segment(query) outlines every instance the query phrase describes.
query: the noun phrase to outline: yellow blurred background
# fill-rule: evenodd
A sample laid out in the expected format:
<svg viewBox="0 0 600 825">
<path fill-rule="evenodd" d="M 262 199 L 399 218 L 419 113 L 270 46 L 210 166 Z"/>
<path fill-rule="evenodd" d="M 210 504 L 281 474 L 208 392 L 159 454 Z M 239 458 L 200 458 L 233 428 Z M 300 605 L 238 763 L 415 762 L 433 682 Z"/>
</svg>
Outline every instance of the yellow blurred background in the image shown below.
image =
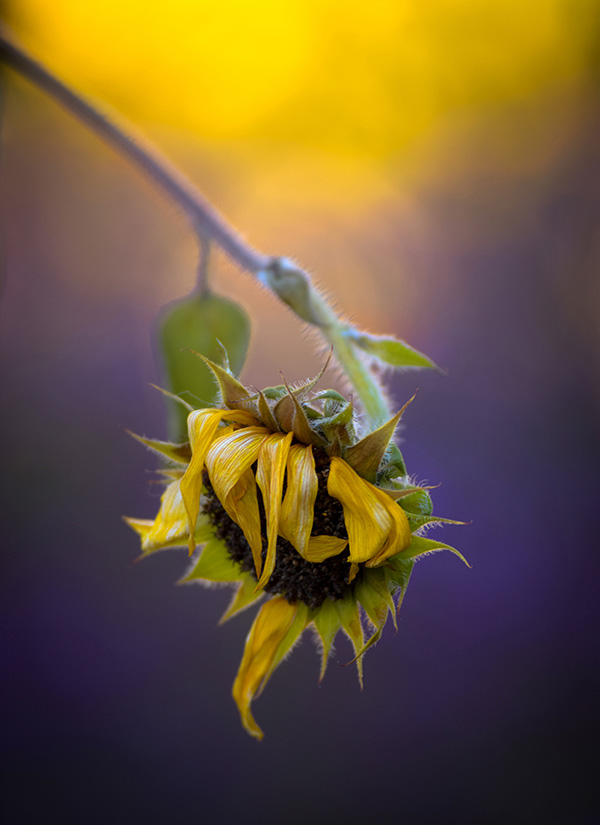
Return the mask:
<svg viewBox="0 0 600 825">
<path fill-rule="evenodd" d="M 200 188 L 263 253 L 293 256 L 336 296 L 340 308 L 366 327 L 395 333 L 426 349 L 419 327 L 434 294 L 443 305 L 460 291 L 460 272 L 439 272 L 457 244 L 494 243 L 532 231 L 555 167 L 585 132 L 590 102 L 595 43 L 596 0 L 447 0 L 350 3 L 337 0 L 247 0 L 89 3 L 80 0 L 20 0 L 6 5 L 5 17 L 22 44 L 73 87 L 130 119 L 184 169 Z M 163 303 L 188 291 L 193 283 L 196 252 L 192 237 L 164 201 L 90 139 L 59 118 L 21 82 L 9 98 L 8 145 L 12 134 L 20 157 L 36 155 L 36 135 L 45 134 L 45 153 L 51 143 L 50 116 L 58 129 L 53 167 L 60 168 L 60 146 L 69 146 L 57 181 L 48 181 L 50 234 L 56 240 L 76 228 L 62 276 L 98 295 L 136 290 L 141 300 Z M 297 362 L 300 325 L 221 260 L 216 281 L 224 291 L 233 292 L 269 327 L 259 354 L 271 370 Z M 135 225 L 137 265 L 130 261 L 131 230 L 122 219 L 123 237 L 109 222 L 115 205 L 134 185 L 151 205 Z M 78 184 L 94 193 L 88 218 L 60 192 Z M 95 245 L 119 249 L 119 259 L 90 261 L 89 247 Z M 275 339 L 279 344 L 272 358 L 268 344 Z M 99 225 L 108 235 L 98 239 Z"/>
</svg>

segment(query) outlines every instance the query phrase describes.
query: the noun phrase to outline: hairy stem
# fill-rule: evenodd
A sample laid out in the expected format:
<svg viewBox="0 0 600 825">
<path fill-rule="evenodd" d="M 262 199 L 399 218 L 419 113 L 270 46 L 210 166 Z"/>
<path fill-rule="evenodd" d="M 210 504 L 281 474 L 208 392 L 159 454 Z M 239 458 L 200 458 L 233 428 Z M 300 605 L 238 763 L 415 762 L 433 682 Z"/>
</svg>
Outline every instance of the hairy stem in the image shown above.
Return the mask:
<svg viewBox="0 0 600 825">
<path fill-rule="evenodd" d="M 185 176 L 166 158 L 139 136 L 132 137 L 130 126 L 126 129 L 110 119 L 93 104 L 75 92 L 5 36 L 0 29 L 0 58 L 8 65 L 26 77 L 82 121 L 123 155 L 130 159 L 165 191 L 188 215 L 198 236 L 212 239 L 241 267 L 252 272 L 258 271 L 268 263 L 269 259 L 250 246 L 200 193 L 189 179 Z"/>
<path fill-rule="evenodd" d="M 202 195 L 190 180 L 143 138 L 131 135 L 131 129 L 120 126 L 60 80 L 7 37 L 0 26 L 0 59 L 39 87 L 135 164 L 164 190 L 187 214 L 199 240 L 200 258 L 198 273 L 198 288 L 202 293 L 207 289 L 206 278 L 209 245 L 214 241 L 241 268 L 254 274 L 304 321 L 316 327 L 324 338 L 333 346 L 335 358 L 356 391 L 357 399 L 364 409 L 370 426 L 377 427 L 390 416 L 390 411 L 378 381 L 357 352 L 350 338 L 344 334 L 346 328 L 323 297 L 313 286 L 307 273 L 286 259 L 266 256 L 256 250 L 241 237 L 225 219 Z"/>
</svg>

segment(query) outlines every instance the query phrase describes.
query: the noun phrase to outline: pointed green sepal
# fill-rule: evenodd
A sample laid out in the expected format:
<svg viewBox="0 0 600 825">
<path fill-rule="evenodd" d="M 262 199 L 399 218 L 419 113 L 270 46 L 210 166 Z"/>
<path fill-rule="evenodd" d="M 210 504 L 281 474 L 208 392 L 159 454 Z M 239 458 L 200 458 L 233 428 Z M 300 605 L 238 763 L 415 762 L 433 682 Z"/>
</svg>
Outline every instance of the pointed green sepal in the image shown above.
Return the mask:
<svg viewBox="0 0 600 825">
<path fill-rule="evenodd" d="M 371 483 L 375 482 L 379 467 L 387 451 L 401 417 L 402 410 L 386 423 L 367 435 L 357 443 L 347 449 L 343 459 L 362 477 Z"/>
<path fill-rule="evenodd" d="M 202 580 L 218 582 L 229 582 L 239 580 L 242 574 L 240 566 L 232 560 L 227 551 L 225 544 L 219 539 L 213 538 L 206 544 L 199 557 L 193 564 L 190 570 L 178 583 L 182 584 Z"/>
<path fill-rule="evenodd" d="M 415 562 L 413 559 L 404 560 L 398 555 L 388 560 L 384 569 L 386 576 L 392 587 L 393 593 L 399 593 L 396 611 L 398 614 L 402 604 L 406 593 Z"/>
<path fill-rule="evenodd" d="M 353 645 L 355 653 L 355 659 L 357 666 L 359 682 L 361 689 L 363 688 L 363 670 L 362 659 L 360 653 L 364 645 L 364 637 L 358 609 L 358 605 L 351 589 L 343 598 L 334 602 L 343 629 Z"/>
<path fill-rule="evenodd" d="M 264 596 L 264 591 L 256 592 L 256 580 L 248 574 L 243 579 L 226 611 L 220 619 L 219 624 L 223 624 L 235 615 L 256 603 Z"/>
<path fill-rule="evenodd" d="M 235 407 L 236 403 L 241 401 L 248 400 L 251 396 L 245 386 L 240 382 L 229 372 L 221 366 L 208 358 L 200 352 L 194 350 L 190 350 L 192 354 L 198 357 L 208 368 L 214 377 L 218 385 L 221 397 L 226 406 L 231 407 Z"/>
<path fill-rule="evenodd" d="M 469 567 L 471 566 L 460 552 L 454 548 L 444 543 L 418 536 L 413 536 L 410 546 L 404 550 L 399 554 L 403 560 L 416 559 L 424 555 L 442 550 L 448 550 L 457 556 Z"/>
<path fill-rule="evenodd" d="M 150 382 L 148 385 L 160 392 L 164 397 L 168 398 L 178 405 L 190 412 L 198 408 L 193 405 L 178 395 Z M 186 414 L 186 421 L 187 419 L 187 412 Z M 203 404 L 198 406 L 204 406 Z"/>
<path fill-rule="evenodd" d="M 355 596 L 365 610 L 369 619 L 375 628 L 382 629 L 385 624 L 389 612 L 395 620 L 395 608 L 384 568 L 375 568 L 364 573 L 355 586 Z"/>
<path fill-rule="evenodd" d="M 418 514 L 405 511 L 408 519 L 411 532 L 414 532 L 419 529 L 425 527 L 425 528 L 437 525 L 448 524 L 463 526 L 467 525 L 469 523 L 431 515 Z"/>
<path fill-rule="evenodd" d="M 191 458 L 191 448 L 189 442 L 178 444 L 152 439 L 148 439 L 138 435 L 129 430 L 125 430 L 129 435 L 152 451 L 166 458 L 175 463 L 180 464 L 187 465 Z"/>
<path fill-rule="evenodd" d="M 339 615 L 335 607 L 335 603 L 330 599 L 326 598 L 316 612 L 314 619 L 314 623 L 317 635 L 321 644 L 321 666 L 320 670 L 319 681 L 322 681 L 325 674 L 329 655 L 336 635 L 341 628 L 341 624 Z"/>
<path fill-rule="evenodd" d="M 263 391 L 259 392 L 258 407 L 260 419 L 265 426 L 273 432 L 279 432 L 279 427 L 275 417 L 266 397 Z"/>
<path fill-rule="evenodd" d="M 427 489 L 423 488 L 417 488 L 409 494 L 398 499 L 398 503 L 407 514 L 413 514 L 417 516 L 431 516 L 433 509 L 433 503 L 430 495 Z"/>
</svg>

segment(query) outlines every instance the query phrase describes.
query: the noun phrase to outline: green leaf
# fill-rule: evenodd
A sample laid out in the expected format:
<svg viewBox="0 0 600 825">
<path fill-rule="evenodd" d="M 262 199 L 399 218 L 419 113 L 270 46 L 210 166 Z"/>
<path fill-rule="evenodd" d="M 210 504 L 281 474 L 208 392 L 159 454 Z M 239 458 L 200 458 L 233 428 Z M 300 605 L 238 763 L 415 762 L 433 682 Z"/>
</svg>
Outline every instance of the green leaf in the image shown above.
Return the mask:
<svg viewBox="0 0 600 825">
<path fill-rule="evenodd" d="M 379 336 L 367 333 L 361 333 L 355 330 L 349 330 L 347 334 L 355 344 L 369 355 L 388 365 L 397 368 L 411 367 L 416 368 L 436 368 L 435 363 L 426 356 L 403 341 L 391 337 Z"/>
<path fill-rule="evenodd" d="M 223 347 L 227 352 L 232 372 L 238 376 L 246 359 L 250 334 L 250 321 L 244 309 L 234 302 L 209 292 L 204 294 L 193 294 L 166 307 L 159 319 L 158 338 L 162 355 L 164 369 L 169 389 L 175 394 L 184 394 L 187 400 L 200 400 L 204 403 L 213 403 L 217 395 L 218 389 L 213 376 L 208 367 L 196 358 L 189 350 L 193 350 L 218 363 L 223 360 Z M 169 404 L 169 435 L 175 441 L 183 441 L 187 436 L 187 411 L 175 404 Z"/>
</svg>

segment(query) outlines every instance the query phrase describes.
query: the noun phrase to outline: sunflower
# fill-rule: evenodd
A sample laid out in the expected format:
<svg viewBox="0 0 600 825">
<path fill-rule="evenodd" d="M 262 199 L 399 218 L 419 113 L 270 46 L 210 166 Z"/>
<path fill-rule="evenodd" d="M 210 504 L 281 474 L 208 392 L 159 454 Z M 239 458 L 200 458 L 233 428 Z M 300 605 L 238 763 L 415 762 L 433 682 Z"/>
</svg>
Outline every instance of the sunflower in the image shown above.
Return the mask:
<svg viewBox="0 0 600 825">
<path fill-rule="evenodd" d="M 336 391 L 313 392 L 320 375 L 292 389 L 286 384 L 255 392 L 242 385 L 228 370 L 201 356 L 219 383 L 221 405 L 190 410 L 188 420 L 189 442 L 179 445 L 134 436 L 169 462 L 170 468 L 161 471 L 166 485 L 155 520 L 126 519 L 140 536 L 144 556 L 169 547 L 187 546 L 194 560 L 182 582 L 226 583 L 235 586 L 235 593 L 222 621 L 263 600 L 248 635 L 242 660 L 232 691 L 246 731 L 260 739 L 263 735 L 251 712 L 252 700 L 260 694 L 271 674 L 309 626 L 315 632 L 321 652 L 321 679 L 337 633 L 342 630 L 352 643 L 362 688 L 362 654 L 379 640 L 389 614 L 394 622 L 417 557 L 445 548 L 464 558 L 453 548 L 420 535 L 430 525 L 451 520 L 433 517 L 429 489 L 411 482 L 393 437 L 408 402 L 391 420 L 359 439 L 356 434 L 353 404 Z"/>
</svg>

